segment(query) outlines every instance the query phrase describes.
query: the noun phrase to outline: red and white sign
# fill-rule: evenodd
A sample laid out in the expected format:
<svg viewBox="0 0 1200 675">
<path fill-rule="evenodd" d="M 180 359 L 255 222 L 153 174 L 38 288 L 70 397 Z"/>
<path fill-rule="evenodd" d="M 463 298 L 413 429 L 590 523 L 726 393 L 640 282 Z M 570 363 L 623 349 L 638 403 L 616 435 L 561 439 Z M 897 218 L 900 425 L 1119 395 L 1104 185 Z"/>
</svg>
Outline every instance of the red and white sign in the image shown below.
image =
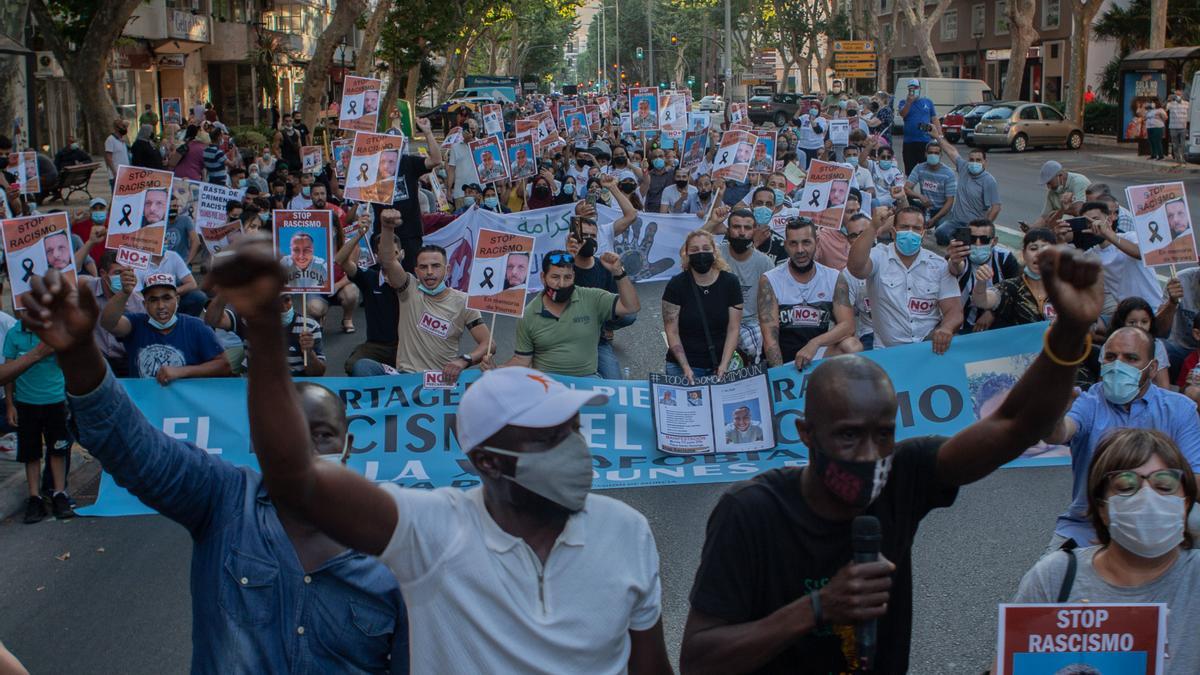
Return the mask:
<svg viewBox="0 0 1200 675">
<path fill-rule="evenodd" d="M 785 310 L 784 322 L 792 326 L 798 326 L 811 327 L 820 326 L 826 316 L 823 310 L 806 305 L 798 305 Z"/>
<path fill-rule="evenodd" d="M 425 332 L 442 339 L 446 338 L 451 330 L 452 324 L 448 320 L 426 312 L 424 312 L 417 326 Z"/>
<path fill-rule="evenodd" d="M 1119 673 L 1123 675 L 1161 675 L 1165 670 L 1167 605 L 1163 603 L 1088 604 L 1000 604 L 996 675 L 1040 675 L 1060 672 Z"/>
<path fill-rule="evenodd" d="M 457 382 L 451 382 L 442 371 L 424 371 L 423 376 L 423 389 L 452 389 L 457 386 Z"/>
<path fill-rule="evenodd" d="M 911 314 L 920 315 L 931 315 L 938 305 L 938 300 L 935 298 L 920 298 L 910 297 L 908 301 L 908 308 Z"/>
<path fill-rule="evenodd" d="M 151 255 L 143 251 L 126 247 L 119 247 L 115 261 L 119 264 L 137 269 L 146 269 L 150 263 Z"/>
</svg>

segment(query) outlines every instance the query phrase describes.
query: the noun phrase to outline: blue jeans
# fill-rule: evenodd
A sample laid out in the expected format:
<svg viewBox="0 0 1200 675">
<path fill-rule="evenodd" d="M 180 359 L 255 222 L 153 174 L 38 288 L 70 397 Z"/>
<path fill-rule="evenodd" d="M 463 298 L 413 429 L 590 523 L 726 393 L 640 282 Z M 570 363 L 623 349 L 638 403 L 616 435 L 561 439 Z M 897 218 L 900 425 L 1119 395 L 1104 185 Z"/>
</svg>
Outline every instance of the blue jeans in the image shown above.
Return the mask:
<svg viewBox="0 0 1200 675">
<path fill-rule="evenodd" d="M 863 351 L 868 351 L 873 350 L 874 340 L 874 334 L 873 333 L 860 336 L 859 340 L 863 347 Z"/>
<path fill-rule="evenodd" d="M 684 373 L 683 369 L 677 364 L 671 361 L 667 361 L 665 365 L 665 374 L 673 376 L 678 376 L 682 377 Z M 715 369 L 707 368 L 692 367 L 692 375 L 697 378 L 704 377 L 717 374 Z"/>
<path fill-rule="evenodd" d="M 611 340 L 605 339 L 602 334 L 597 347 L 599 377 L 606 379 L 623 379 L 621 371 L 621 365 L 615 354 Z M 633 324 L 637 318 L 637 313 L 617 317 L 605 323 L 605 329 L 617 330 Z"/>
<path fill-rule="evenodd" d="M 377 376 L 386 374 L 381 363 L 372 359 L 366 358 L 360 358 L 355 362 L 351 368 L 350 376 L 355 377 L 364 377 Z"/>
</svg>

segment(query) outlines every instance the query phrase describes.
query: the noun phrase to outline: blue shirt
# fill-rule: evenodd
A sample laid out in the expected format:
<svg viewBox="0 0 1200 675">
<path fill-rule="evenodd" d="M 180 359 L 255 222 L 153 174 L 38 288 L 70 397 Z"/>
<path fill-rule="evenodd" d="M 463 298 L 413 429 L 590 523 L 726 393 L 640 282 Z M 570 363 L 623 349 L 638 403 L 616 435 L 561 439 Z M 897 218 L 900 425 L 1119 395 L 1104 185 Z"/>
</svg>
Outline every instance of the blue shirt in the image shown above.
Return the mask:
<svg viewBox="0 0 1200 675">
<path fill-rule="evenodd" d="M 1136 398 L 1129 407 L 1112 405 L 1103 397 L 1103 384 L 1098 383 L 1076 399 L 1066 416 L 1076 424 L 1076 431 L 1070 443 L 1073 478 L 1073 497 L 1069 509 L 1057 519 L 1055 534 L 1074 539 L 1079 546 L 1089 546 L 1096 538 L 1088 517 L 1087 475 L 1095 449 L 1110 430 L 1121 428 L 1141 428 L 1161 431 L 1174 441 L 1195 472 L 1200 473 L 1200 418 L 1196 417 L 1196 403 L 1184 395 L 1165 390 L 1151 383 L 1144 397 Z"/>
<path fill-rule="evenodd" d="M 150 325 L 148 315 L 144 313 L 125 313 L 125 318 L 131 323 L 131 332 L 121 340 L 129 358 L 129 372 L 131 377 L 153 378 L 162 366 L 177 367 L 205 363 L 224 353 L 212 329 L 196 317 L 179 314 L 176 324 L 165 334 Z"/>
<path fill-rule="evenodd" d="M 187 260 L 191 246 L 190 234 L 194 229 L 194 224 L 190 216 L 184 214 L 180 214 L 169 220 L 165 230 L 164 248 L 176 252 L 183 260 Z"/>
<path fill-rule="evenodd" d="M 306 574 L 263 486 L 261 475 L 250 469 L 234 467 L 190 443 L 172 438 L 151 426 L 110 373 L 92 393 L 68 397 L 82 443 L 118 483 L 145 504 L 186 528 L 194 541 L 189 583 L 192 597 L 192 673 L 317 673 L 408 672 L 407 615 L 394 575 L 375 559 L 348 549 Z"/>
<path fill-rule="evenodd" d="M 45 405 L 64 402 L 65 398 L 65 388 L 64 377 L 54 354 L 40 360 L 15 379 L 14 387 L 14 401 L 34 405 Z M 5 335 L 3 345 L 3 355 L 6 361 L 12 361 L 33 350 L 41 342 L 37 335 L 24 329 L 23 322 L 18 321 Z"/>
<path fill-rule="evenodd" d="M 957 193 L 957 177 L 953 169 L 940 163 L 935 167 L 930 166 L 927 162 L 921 162 L 914 167 L 910 173 L 907 180 L 919 188 L 921 195 L 931 202 L 930 213 L 936 212 L 941 209 L 949 197 L 955 197 Z"/>
<path fill-rule="evenodd" d="M 881 106 L 876 113 L 876 117 L 882 123 L 878 128 L 878 134 L 887 140 L 889 144 L 891 143 L 893 119 L 893 113 L 890 106 Z"/>
<path fill-rule="evenodd" d="M 918 97 L 910 106 L 907 114 L 904 118 L 903 131 L 905 144 L 918 142 L 927 144 L 931 139 L 928 132 L 921 130 L 919 124 L 930 124 L 936 116 L 936 110 L 932 101 L 924 97 Z M 903 109 L 905 100 L 897 100 L 897 111 Z"/>
<path fill-rule="evenodd" d="M 202 155 L 203 159 L 204 167 L 207 172 L 207 182 L 225 185 L 227 181 L 226 163 L 227 159 L 223 151 L 222 152 L 218 146 L 209 144 L 204 150 Z"/>
</svg>

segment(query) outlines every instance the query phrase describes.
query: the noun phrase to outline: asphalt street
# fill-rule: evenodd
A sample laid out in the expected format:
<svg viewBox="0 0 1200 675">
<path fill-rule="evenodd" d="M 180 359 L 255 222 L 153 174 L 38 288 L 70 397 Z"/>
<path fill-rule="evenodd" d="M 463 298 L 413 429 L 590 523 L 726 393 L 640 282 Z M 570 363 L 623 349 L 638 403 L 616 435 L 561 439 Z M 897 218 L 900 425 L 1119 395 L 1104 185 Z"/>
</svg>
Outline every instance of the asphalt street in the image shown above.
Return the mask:
<svg viewBox="0 0 1200 675">
<path fill-rule="evenodd" d="M 157 516 L 109 519 L 93 518 L 26 526 L 13 519 L 0 524 L 0 639 L 34 672 L 96 672 L 167 673 L 186 671 L 190 656 L 189 542 L 183 529 Z M 1048 540 L 1055 517 L 1070 499 L 1070 474 L 1066 468 L 1006 469 L 962 490 L 955 506 L 929 515 L 918 537 L 914 551 L 915 595 L 911 672 L 925 674 L 980 672 L 991 665 L 996 637 L 996 604 L 1009 598 Z M 646 514 L 657 539 L 662 564 L 664 618 L 668 648 L 675 659 L 688 609 L 687 597 L 703 541 L 707 516 L 726 485 L 628 489 L 607 492 Z M 1109 183 L 1117 192 L 1127 185 L 1181 179 L 1195 181 L 1195 175 L 1137 170 L 1082 152 L 1045 151 L 1023 154 L 993 153 L 989 168 L 1000 182 L 1005 205 L 1000 220 L 1004 225 L 1037 218 L 1044 198 L 1044 188 L 1037 184 L 1037 170 L 1046 158 L 1059 159 L 1069 169 Z M 659 304 L 663 283 L 639 286 L 643 307 L 636 324 L 617 333 L 617 354 L 636 379 L 662 367 L 664 352 Z M 364 320 L 358 317 L 359 332 L 351 337 L 339 332 L 340 310 L 335 308 L 327 321 L 326 345 L 332 374 L 363 334 Z M 514 320 L 502 318 L 496 323 L 500 358 L 511 355 Z M 1199 222 L 1197 190 L 1190 191 L 1193 222 Z"/>
</svg>

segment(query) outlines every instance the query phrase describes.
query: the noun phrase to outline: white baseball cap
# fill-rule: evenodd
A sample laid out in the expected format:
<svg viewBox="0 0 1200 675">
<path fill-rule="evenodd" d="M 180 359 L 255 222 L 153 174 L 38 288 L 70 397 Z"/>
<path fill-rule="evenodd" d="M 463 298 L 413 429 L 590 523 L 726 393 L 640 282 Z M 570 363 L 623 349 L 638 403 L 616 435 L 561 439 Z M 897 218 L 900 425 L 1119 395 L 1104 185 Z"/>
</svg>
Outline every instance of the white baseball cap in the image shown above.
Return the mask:
<svg viewBox="0 0 1200 675">
<path fill-rule="evenodd" d="M 173 274 L 159 272 L 150 274 L 145 277 L 143 284 L 143 289 L 147 289 L 157 286 L 168 286 L 172 288 L 177 288 L 176 280 Z"/>
<path fill-rule="evenodd" d="M 920 81 L 916 78 L 912 78 L 908 80 L 907 87 L 915 87 L 920 88 Z"/>
<path fill-rule="evenodd" d="M 486 372 L 476 382 L 469 386 L 459 405 L 456 421 L 456 433 L 460 447 L 466 452 L 477 447 L 504 427 L 510 425 L 538 428 L 548 428 L 564 423 L 576 414 L 584 406 L 605 404 L 608 400 L 607 396 L 593 391 L 571 389 L 541 371 L 522 367 L 505 367 Z"/>
</svg>

